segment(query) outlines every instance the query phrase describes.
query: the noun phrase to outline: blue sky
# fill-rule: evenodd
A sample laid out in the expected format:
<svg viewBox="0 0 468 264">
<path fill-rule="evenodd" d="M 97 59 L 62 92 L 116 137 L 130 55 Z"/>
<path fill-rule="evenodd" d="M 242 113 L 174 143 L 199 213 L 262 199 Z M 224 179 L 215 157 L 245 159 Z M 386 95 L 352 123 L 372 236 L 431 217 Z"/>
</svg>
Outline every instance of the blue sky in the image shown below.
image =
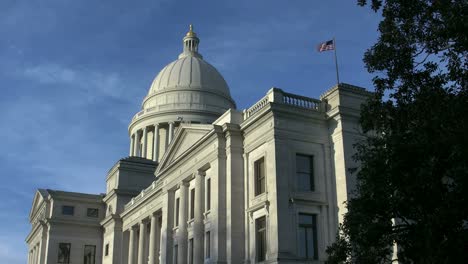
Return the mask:
<svg viewBox="0 0 468 264">
<path fill-rule="evenodd" d="M 0 255 L 3 263 L 26 263 L 27 250 L 24 240 L 30 229 L 28 216 L 35 189 L 44 188 L 93 193 L 104 193 L 106 172 L 118 159 L 127 155 L 129 147 L 127 127 L 133 115 L 140 110 L 142 100 L 159 70 L 175 59 L 182 49 L 181 40 L 192 22 L 201 41 L 200 50 L 206 60 L 218 68 L 225 78 L 239 109 L 249 107 L 264 95 L 270 87 L 279 87 L 286 91 L 316 98 L 336 82 L 333 52 L 317 53 L 314 47 L 320 42 L 336 37 L 341 81 L 370 88 L 372 76 L 365 70 L 362 60 L 363 53 L 376 41 L 379 16 L 367 8 L 358 7 L 354 1 L 319 1 L 301 0 L 289 1 L 257 0 L 236 1 L 102 0 L 1 0 L 0 5 L 0 134 L 2 141 L 0 155 L 0 200 Z"/>
</svg>

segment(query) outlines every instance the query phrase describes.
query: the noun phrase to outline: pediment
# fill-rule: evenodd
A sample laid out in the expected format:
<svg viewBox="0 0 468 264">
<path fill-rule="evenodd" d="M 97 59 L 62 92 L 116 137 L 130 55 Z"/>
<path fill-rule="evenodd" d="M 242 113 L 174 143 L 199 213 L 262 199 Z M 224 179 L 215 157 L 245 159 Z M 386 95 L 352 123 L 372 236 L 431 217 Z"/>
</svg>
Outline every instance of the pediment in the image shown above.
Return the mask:
<svg viewBox="0 0 468 264">
<path fill-rule="evenodd" d="M 189 150 L 193 146 L 198 142 L 213 129 L 213 125 L 188 125 L 182 124 L 179 128 L 162 159 L 159 164 L 157 171 L 158 172 L 167 167 L 175 160 Z"/>
<path fill-rule="evenodd" d="M 47 197 L 48 193 L 46 190 L 38 189 L 40 190 L 37 190 L 34 196 L 32 206 L 30 211 L 29 218 L 31 220 L 35 213 L 41 206 L 44 201 Z"/>
</svg>

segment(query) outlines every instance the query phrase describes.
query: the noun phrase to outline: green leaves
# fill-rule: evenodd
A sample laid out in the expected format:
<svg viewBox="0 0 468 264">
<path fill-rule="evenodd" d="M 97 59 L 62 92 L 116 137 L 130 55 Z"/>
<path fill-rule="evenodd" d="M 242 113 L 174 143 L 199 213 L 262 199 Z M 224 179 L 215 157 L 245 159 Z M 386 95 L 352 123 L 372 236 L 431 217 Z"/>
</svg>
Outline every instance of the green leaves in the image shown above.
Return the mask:
<svg viewBox="0 0 468 264">
<path fill-rule="evenodd" d="M 459 0 L 415 0 L 409 1 L 403 0 L 371 1 L 359 0 L 358 5 L 365 6 L 370 3 L 372 10 L 382 12 L 383 19 L 379 26 L 380 36 L 377 43 L 364 54 L 364 61 L 369 72 L 376 74 L 374 79 L 375 93 L 361 109 L 361 123 L 363 131 L 369 134 L 366 140 L 356 145 L 356 159 L 361 165 L 355 175 L 357 179 L 356 196 L 347 202 L 348 210 L 336 241 L 327 251 L 330 257 L 327 263 L 391 263 L 394 243 L 398 244 L 398 261 L 405 263 L 464 263 L 464 252 L 468 245 L 468 211 L 466 207 L 468 201 L 468 90 L 468 2 Z"/>
</svg>

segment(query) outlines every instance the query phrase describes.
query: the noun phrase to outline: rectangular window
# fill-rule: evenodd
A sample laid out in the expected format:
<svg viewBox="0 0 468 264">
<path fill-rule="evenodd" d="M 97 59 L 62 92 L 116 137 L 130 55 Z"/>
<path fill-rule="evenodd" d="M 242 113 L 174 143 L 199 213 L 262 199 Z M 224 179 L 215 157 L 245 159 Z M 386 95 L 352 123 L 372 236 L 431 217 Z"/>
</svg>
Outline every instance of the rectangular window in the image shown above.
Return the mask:
<svg viewBox="0 0 468 264">
<path fill-rule="evenodd" d="M 206 196 L 207 194 L 206 201 L 206 211 L 209 211 L 211 208 L 211 180 L 209 177 L 206 182 Z"/>
<path fill-rule="evenodd" d="M 301 191 L 313 191 L 315 190 L 313 170 L 313 156 L 308 155 L 296 154 L 296 171 L 297 185 L 297 189 Z"/>
<path fill-rule="evenodd" d="M 107 243 L 105 247 L 105 256 L 108 256 L 109 252 L 109 243 Z"/>
<path fill-rule="evenodd" d="M 74 215 L 74 206 L 71 206 L 65 205 L 63 206 L 62 207 L 62 214 L 65 215 Z"/>
<path fill-rule="evenodd" d="M 180 198 L 177 198 L 176 200 L 175 215 L 175 226 L 178 226 L 179 224 L 179 218 L 180 202 Z"/>
<path fill-rule="evenodd" d="M 69 264 L 70 262 L 70 256 L 71 244 L 69 243 L 59 243 L 58 256 L 58 263 Z"/>
<path fill-rule="evenodd" d="M 267 246 L 266 233 L 266 220 L 265 216 L 264 216 L 255 220 L 256 240 L 256 258 L 258 262 L 265 261 L 266 259 L 266 250 Z"/>
<path fill-rule="evenodd" d="M 209 259 L 210 257 L 211 243 L 210 239 L 211 239 L 209 230 L 207 233 L 206 231 L 205 240 L 205 259 Z"/>
<path fill-rule="evenodd" d="M 254 171 L 255 185 L 254 183 L 255 190 L 255 194 L 256 196 L 261 194 L 265 192 L 265 162 L 263 156 L 262 158 L 254 162 Z"/>
<path fill-rule="evenodd" d="M 190 190 L 190 219 L 194 219 L 195 205 L 195 190 L 194 188 Z"/>
<path fill-rule="evenodd" d="M 88 217 L 92 217 L 97 218 L 99 214 L 99 210 L 96 208 L 87 208 L 87 215 Z"/>
<path fill-rule="evenodd" d="M 318 260 L 317 239 L 317 234 L 316 215 L 311 214 L 307 214 L 299 213 L 299 225 L 298 229 L 299 235 L 299 256 L 306 259 L 311 259 Z"/>
<path fill-rule="evenodd" d="M 194 242 L 192 237 L 189 241 L 189 246 L 188 250 L 189 250 L 188 254 L 189 264 L 193 264 L 194 262 L 193 263 L 194 257 L 194 244 L 193 244 Z"/>
<path fill-rule="evenodd" d="M 95 264 L 95 260 L 96 246 L 94 245 L 85 245 L 84 252 L 84 264 Z M 108 243 L 106 246 L 106 251 L 108 254 Z"/>
<path fill-rule="evenodd" d="M 178 245 L 175 245 L 174 247 L 174 251 L 173 262 L 174 264 L 178 264 Z"/>
</svg>

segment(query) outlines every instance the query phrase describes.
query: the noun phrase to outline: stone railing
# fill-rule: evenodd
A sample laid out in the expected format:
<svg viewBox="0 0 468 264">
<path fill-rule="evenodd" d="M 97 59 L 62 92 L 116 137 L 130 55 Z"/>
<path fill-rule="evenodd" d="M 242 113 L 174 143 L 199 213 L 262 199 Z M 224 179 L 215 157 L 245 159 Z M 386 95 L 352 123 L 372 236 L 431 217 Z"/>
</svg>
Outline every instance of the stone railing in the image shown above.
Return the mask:
<svg viewBox="0 0 468 264">
<path fill-rule="evenodd" d="M 128 203 L 124 205 L 124 210 L 126 210 L 130 208 L 134 205 L 138 204 L 140 200 L 141 200 L 146 196 L 156 191 L 162 187 L 163 183 L 164 182 L 159 180 L 155 181 L 148 187 L 140 192 L 141 193 L 131 199 Z"/>
<path fill-rule="evenodd" d="M 283 92 L 283 103 L 286 104 L 298 107 L 315 110 L 320 110 L 320 106 L 322 102 L 319 100 L 306 97 Z"/>
<path fill-rule="evenodd" d="M 264 107 L 269 103 L 269 100 L 268 95 L 264 97 L 251 107 L 245 110 L 245 119 L 253 115 Z"/>
<path fill-rule="evenodd" d="M 274 103 L 288 105 L 292 106 L 311 110 L 316 111 L 323 111 L 323 102 L 317 99 L 310 98 L 289 93 L 287 93 L 278 88 L 271 88 L 263 98 L 249 108 L 244 110 L 244 120 L 254 115 L 270 103 Z"/>
</svg>

